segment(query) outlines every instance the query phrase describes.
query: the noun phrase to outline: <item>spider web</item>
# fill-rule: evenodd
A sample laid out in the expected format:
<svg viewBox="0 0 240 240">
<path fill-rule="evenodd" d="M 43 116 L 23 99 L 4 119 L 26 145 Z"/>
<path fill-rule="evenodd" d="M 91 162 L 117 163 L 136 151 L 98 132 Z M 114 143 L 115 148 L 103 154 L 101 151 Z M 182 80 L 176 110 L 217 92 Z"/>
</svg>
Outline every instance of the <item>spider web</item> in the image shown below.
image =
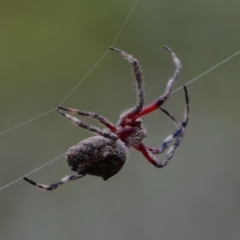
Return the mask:
<svg viewBox="0 0 240 240">
<path fill-rule="evenodd" d="M 62 159 L 65 154 L 65 152 L 58 156 L 38 167 L 18 178 L 11 182 L 6 184 L 1 187 L 0 186 L 0 191 L 1 191 L 16 183 L 21 180 L 24 176 L 28 176 L 36 172 L 41 170 L 50 165 Z M 107 55 L 110 51 L 111 50 L 107 50 L 102 56 L 95 64 L 84 76 L 77 84 L 66 96 L 60 103 L 59 105 L 62 105 L 74 92 L 83 82 L 94 70 L 103 60 Z M 240 54 L 240 50 L 239 50 L 215 65 L 207 70 L 196 77 L 192 79 L 185 84 L 186 86 L 191 84 L 212 71 L 216 69 L 225 63 L 231 60 Z M 25 125 L 29 123 L 39 119 L 55 111 L 55 108 L 48 111 L 28 120 L 10 128 L 5 130 L 5 131 L 0 132 L 0 136 L 1 136 L 12 131 Z M 123 23 L 112 43 L 111 46 L 115 46 L 114 45 L 118 39 L 121 33 L 128 21 L 137 5 L 139 1 L 140 0 L 136 0 L 134 4 Z M 173 93 L 175 93 L 183 88 L 184 87 L 180 87 L 173 91 Z"/>
</svg>

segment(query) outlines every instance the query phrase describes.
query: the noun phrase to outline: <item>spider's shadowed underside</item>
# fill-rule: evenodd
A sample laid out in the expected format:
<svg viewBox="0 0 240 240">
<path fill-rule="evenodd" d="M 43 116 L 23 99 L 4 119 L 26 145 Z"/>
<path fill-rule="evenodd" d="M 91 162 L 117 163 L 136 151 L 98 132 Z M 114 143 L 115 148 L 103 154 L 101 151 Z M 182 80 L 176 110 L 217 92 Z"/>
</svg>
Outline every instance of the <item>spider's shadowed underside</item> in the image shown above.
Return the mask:
<svg viewBox="0 0 240 240">
<path fill-rule="evenodd" d="M 86 175 L 92 175 L 102 177 L 105 181 L 120 171 L 126 161 L 128 153 L 128 148 L 132 147 L 141 152 L 148 161 L 158 168 L 166 166 L 169 161 L 173 156 L 176 149 L 179 145 L 184 135 L 189 118 L 189 100 L 186 86 L 183 87 L 185 94 L 186 107 L 184 114 L 183 121 L 180 123 L 166 110 L 160 106 L 170 97 L 175 83 L 178 78 L 182 67 L 180 61 L 174 52 L 169 47 L 163 46 L 170 54 L 173 60 L 175 67 L 174 73 L 168 81 L 164 93 L 154 101 L 144 107 L 144 94 L 142 78 L 142 71 L 138 61 L 130 55 L 123 51 L 112 47 L 110 49 L 122 55 L 126 60 L 132 64 L 135 76 L 137 88 L 137 94 L 138 100 L 136 106 L 120 115 L 119 122 L 115 125 L 104 117 L 96 113 L 70 108 L 58 107 L 57 111 L 70 121 L 83 128 L 93 132 L 98 135 L 86 139 L 74 146 L 70 148 L 66 154 L 66 159 L 71 170 L 76 172 L 77 174 L 64 177 L 57 183 L 46 185 L 37 183 L 25 177 L 24 180 L 37 187 L 47 190 L 53 190 L 66 183 L 83 177 Z M 141 117 L 157 110 L 158 108 L 169 117 L 176 126 L 176 130 L 164 140 L 162 144 L 159 148 L 155 147 L 150 147 L 144 144 L 143 140 L 146 136 L 146 131 L 142 123 Z M 101 123 L 106 129 L 100 129 L 94 126 L 88 125 L 77 118 L 62 111 L 64 111 L 83 116 L 92 117 Z M 164 161 L 158 160 L 155 155 L 159 154 L 167 150 Z"/>
</svg>

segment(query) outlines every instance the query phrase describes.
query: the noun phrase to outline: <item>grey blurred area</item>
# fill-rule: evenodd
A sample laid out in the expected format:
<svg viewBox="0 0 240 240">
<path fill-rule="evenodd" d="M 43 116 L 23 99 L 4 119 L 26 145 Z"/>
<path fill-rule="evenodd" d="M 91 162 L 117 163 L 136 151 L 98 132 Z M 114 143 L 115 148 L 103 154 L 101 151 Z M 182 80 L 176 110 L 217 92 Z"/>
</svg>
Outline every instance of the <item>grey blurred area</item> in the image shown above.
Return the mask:
<svg viewBox="0 0 240 240">
<path fill-rule="evenodd" d="M 106 182 L 99 178 L 90 176 L 67 184 L 53 192 L 42 191 L 21 180 L 6 188 L 0 192 L 0 239 L 7 240 L 66 240 L 73 239 L 96 240 L 149 240 L 236 240 L 240 239 L 240 196 L 239 119 L 240 54 L 188 86 L 190 101 L 191 118 L 185 137 L 167 167 L 162 169 L 156 169 L 137 151 L 130 149 L 128 162 L 118 174 Z M 136 103 L 136 94 L 131 66 L 115 52 L 109 52 L 86 78 L 84 77 L 108 50 L 135 2 L 123 0 L 119 1 L 54 1 L 1 1 L 0 19 L 0 133 L 56 108 L 78 83 L 81 83 L 62 105 L 100 113 L 113 122 L 117 122 L 120 113 Z M 147 104 L 163 93 L 165 85 L 173 70 L 172 60 L 161 45 L 166 45 L 172 48 L 182 61 L 183 69 L 181 76 L 177 83 L 176 88 L 180 87 L 236 52 L 240 50 L 240 1 L 230 0 L 192 0 L 172 1 L 140 0 L 114 45 L 138 58 L 143 69 Z M 4 186 L 63 153 L 71 146 L 93 134 L 72 125 L 55 111 L 44 116 L 6 133 L 0 136 L 0 186 Z M 164 138 L 176 128 L 162 112 L 158 111 L 143 118 L 148 134 L 145 142 L 152 146 L 159 146 Z M 42 183 L 52 183 L 71 173 L 63 157 L 62 159 L 28 177 Z M 178 90 L 163 106 L 181 121 L 184 108 L 184 90 Z M 81 119 L 91 124 L 98 125 L 95 121 L 82 117 Z M 159 158 L 164 159 L 163 153 Z"/>
</svg>

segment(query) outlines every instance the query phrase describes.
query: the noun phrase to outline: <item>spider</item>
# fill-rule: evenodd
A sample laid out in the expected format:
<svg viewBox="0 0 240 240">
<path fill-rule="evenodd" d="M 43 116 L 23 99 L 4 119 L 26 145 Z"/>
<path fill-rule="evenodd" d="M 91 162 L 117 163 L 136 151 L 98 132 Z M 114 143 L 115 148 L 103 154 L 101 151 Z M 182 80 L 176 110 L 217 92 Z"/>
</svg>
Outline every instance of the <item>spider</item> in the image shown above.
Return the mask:
<svg viewBox="0 0 240 240">
<path fill-rule="evenodd" d="M 184 135 L 189 118 L 189 100 L 186 86 L 183 86 L 185 94 L 186 109 L 185 109 L 183 121 L 180 123 L 166 110 L 160 106 L 170 97 L 175 83 L 179 76 L 181 68 L 180 60 L 172 50 L 166 46 L 163 47 L 171 54 L 175 67 L 174 73 L 168 82 L 164 93 L 154 101 L 144 107 L 144 94 L 142 78 L 142 71 L 140 66 L 138 60 L 125 52 L 116 48 L 111 47 L 110 49 L 122 55 L 127 61 L 131 63 L 134 71 L 137 88 L 137 105 L 121 114 L 116 126 L 104 117 L 96 113 L 58 106 L 57 111 L 70 121 L 81 127 L 97 134 L 99 134 L 84 140 L 69 149 L 66 154 L 66 159 L 71 170 L 76 172 L 77 174 L 64 177 L 59 182 L 47 185 L 37 183 L 25 177 L 24 180 L 39 188 L 51 191 L 70 181 L 76 180 L 88 175 L 92 175 L 101 177 L 106 180 L 119 172 L 123 166 L 127 158 L 128 152 L 128 148 L 132 147 L 143 154 L 146 159 L 157 168 L 162 168 L 167 165 L 169 161 L 173 156 L 176 149 L 179 145 Z M 143 127 L 141 117 L 157 110 L 158 108 L 171 119 L 177 128 L 174 132 L 165 139 L 159 148 L 146 146 L 143 140 L 146 136 L 146 131 Z M 64 111 L 83 116 L 92 117 L 107 128 L 102 130 L 94 126 L 88 125 L 77 118 L 64 112 Z M 162 153 L 169 148 L 163 161 L 158 160 L 155 155 Z M 171 142 L 173 142 L 172 146 L 168 147 Z"/>
</svg>

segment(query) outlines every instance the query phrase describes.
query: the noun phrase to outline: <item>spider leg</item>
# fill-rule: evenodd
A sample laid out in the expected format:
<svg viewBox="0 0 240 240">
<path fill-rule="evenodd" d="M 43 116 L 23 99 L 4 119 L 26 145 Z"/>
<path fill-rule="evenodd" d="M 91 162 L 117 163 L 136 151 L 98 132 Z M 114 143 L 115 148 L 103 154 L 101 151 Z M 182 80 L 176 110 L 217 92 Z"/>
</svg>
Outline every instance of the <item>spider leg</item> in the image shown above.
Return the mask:
<svg viewBox="0 0 240 240">
<path fill-rule="evenodd" d="M 163 47 L 170 53 L 170 54 L 172 58 L 175 65 L 175 69 L 173 74 L 171 78 L 169 80 L 166 87 L 164 94 L 159 97 L 154 101 L 148 105 L 146 106 L 134 117 L 135 119 L 147 114 L 148 114 L 156 110 L 168 99 L 172 92 L 174 85 L 180 74 L 180 69 L 181 71 L 182 66 L 180 61 L 176 55 L 171 49 L 166 46 Z"/>
<path fill-rule="evenodd" d="M 174 133 L 168 136 L 164 141 L 160 148 L 159 148 L 157 152 L 156 149 L 152 150 L 151 148 L 149 149 L 153 154 L 155 151 L 155 154 L 161 153 L 166 149 L 167 149 L 170 143 L 176 138 L 177 138 L 176 142 L 184 136 L 184 132 L 189 120 L 189 99 L 187 90 L 186 86 L 183 86 L 184 91 L 185 95 L 185 99 L 186 107 L 184 114 L 184 118 L 182 122 L 180 123 L 166 110 L 161 107 L 159 107 L 161 110 L 162 111 L 177 125 L 177 128 Z M 182 137 L 178 139 L 178 138 L 182 133 Z"/>
<path fill-rule="evenodd" d="M 86 111 L 78 110 L 79 109 L 66 108 L 59 106 L 58 109 L 70 112 L 83 116 L 88 116 L 93 118 L 97 120 L 103 125 L 110 129 L 111 131 L 115 133 L 116 132 L 116 128 L 114 124 L 109 121 L 109 120 L 102 116 L 96 113 Z"/>
<path fill-rule="evenodd" d="M 140 151 L 144 155 L 146 159 L 156 167 L 158 168 L 162 168 L 165 166 L 166 166 L 173 156 L 183 137 L 184 135 L 185 129 L 179 131 L 179 129 L 175 132 L 177 133 L 176 136 L 173 137 L 173 135 L 171 135 L 167 138 L 159 149 L 157 148 L 148 147 L 146 146 L 142 143 L 135 147 L 136 150 Z M 174 143 L 169 149 L 166 154 L 165 159 L 162 161 L 158 160 L 153 154 L 157 154 L 162 153 L 167 147 L 168 149 L 168 144 L 176 137 L 176 139 Z"/>
<path fill-rule="evenodd" d="M 57 111 L 69 120 L 71 121 L 80 127 L 81 127 L 88 130 L 96 133 L 102 136 L 113 140 L 117 140 L 119 138 L 116 135 L 109 130 L 107 129 L 102 130 L 98 128 L 87 124 L 72 116 L 68 114 L 66 114 L 59 109 L 57 109 Z"/>
<path fill-rule="evenodd" d="M 182 136 L 180 134 L 175 142 L 173 146 L 171 146 L 166 154 L 165 159 L 162 161 L 158 160 L 149 149 L 149 148 L 142 143 L 137 146 L 133 147 L 137 150 L 140 151 L 144 155 L 146 159 L 156 167 L 158 168 L 162 168 L 167 165 L 170 160 L 173 156 L 175 151 L 179 144 L 181 140 Z M 179 138 L 180 140 L 178 140 Z M 156 154 L 155 152 L 154 154 Z"/>
<path fill-rule="evenodd" d="M 119 53 L 128 61 L 132 64 L 134 71 L 136 81 L 137 85 L 137 89 L 138 93 L 137 94 L 138 98 L 138 102 L 136 106 L 128 111 L 122 115 L 120 120 L 122 124 L 124 121 L 128 119 L 132 119 L 134 117 L 138 114 L 139 114 L 143 107 L 144 103 L 144 94 L 142 76 L 142 71 L 139 63 L 138 60 L 125 52 L 116 48 L 111 47 L 110 50 L 113 50 Z"/>
<path fill-rule="evenodd" d="M 143 154 L 147 159 L 147 160 L 155 166 L 159 168 L 161 168 L 167 165 L 167 164 L 173 156 L 183 137 L 185 132 L 185 130 L 189 120 L 189 99 L 187 89 L 185 85 L 184 87 L 186 105 L 186 109 L 184 113 L 184 118 L 181 124 L 168 112 L 164 109 L 160 108 L 165 114 L 171 118 L 178 127 L 173 134 L 169 135 L 163 142 L 163 144 L 159 147 L 161 148 L 155 148 L 146 146 L 142 143 L 134 147 L 139 151 L 143 153 Z M 172 146 L 169 149 L 166 154 L 164 161 L 160 161 L 152 154 L 159 154 L 161 153 L 169 147 L 169 144 L 175 139 L 176 139 Z"/>
<path fill-rule="evenodd" d="M 175 144 L 179 145 L 179 143 L 177 143 L 179 140 L 179 139 L 183 139 L 181 138 L 183 137 L 185 129 L 180 125 L 181 126 L 177 129 L 176 129 L 174 133 L 165 138 L 165 139 L 162 144 L 159 148 L 155 148 L 147 147 L 149 151 L 150 151 L 155 154 L 159 154 L 163 152 L 168 148 L 170 143 L 175 139 L 177 140 L 175 141 L 174 146 Z M 179 137 L 181 134 L 183 136 L 180 138 Z"/>
<path fill-rule="evenodd" d="M 57 188 L 70 181 L 76 180 L 85 176 L 86 175 L 81 175 L 77 174 L 79 175 L 70 175 L 63 178 L 59 181 L 59 182 L 47 185 L 37 183 L 25 177 L 23 179 L 33 185 L 39 188 L 41 188 L 45 190 L 51 191 L 56 189 Z"/>
</svg>

